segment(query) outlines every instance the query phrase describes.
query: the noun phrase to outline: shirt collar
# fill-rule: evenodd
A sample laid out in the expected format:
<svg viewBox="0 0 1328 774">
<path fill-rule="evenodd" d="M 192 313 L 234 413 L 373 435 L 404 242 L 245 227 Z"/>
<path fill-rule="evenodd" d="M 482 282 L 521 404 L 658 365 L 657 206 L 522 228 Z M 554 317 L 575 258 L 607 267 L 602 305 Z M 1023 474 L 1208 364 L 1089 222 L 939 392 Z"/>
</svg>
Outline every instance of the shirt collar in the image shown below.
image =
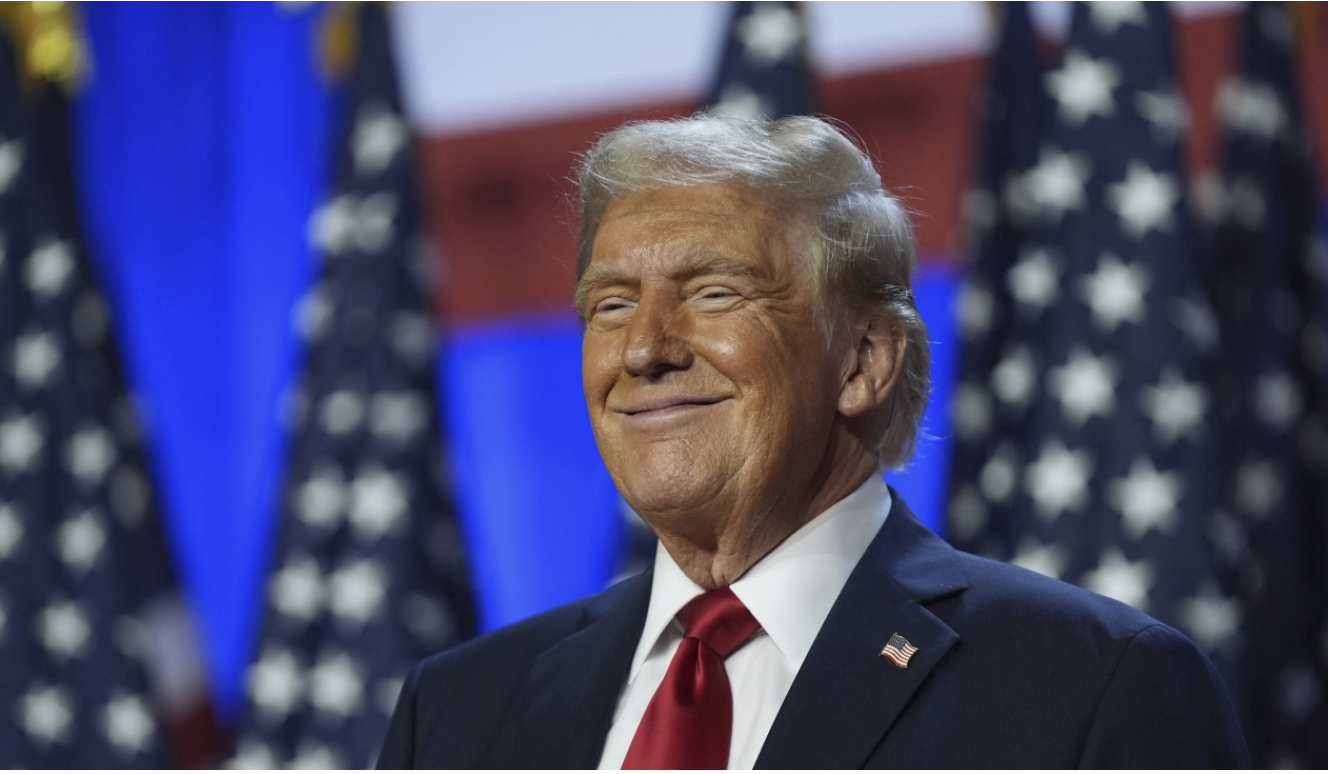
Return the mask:
<svg viewBox="0 0 1328 774">
<path fill-rule="evenodd" d="M 750 568 L 731 588 L 795 669 L 799 668 L 851 572 L 886 519 L 891 507 L 891 495 L 880 474 L 873 474 L 853 492 L 811 520 Z M 629 682 L 634 681 L 642 664 L 651 654 L 683 605 L 706 591 L 688 578 L 661 544 L 657 546 L 650 601 L 644 628 L 631 667 Z"/>
</svg>

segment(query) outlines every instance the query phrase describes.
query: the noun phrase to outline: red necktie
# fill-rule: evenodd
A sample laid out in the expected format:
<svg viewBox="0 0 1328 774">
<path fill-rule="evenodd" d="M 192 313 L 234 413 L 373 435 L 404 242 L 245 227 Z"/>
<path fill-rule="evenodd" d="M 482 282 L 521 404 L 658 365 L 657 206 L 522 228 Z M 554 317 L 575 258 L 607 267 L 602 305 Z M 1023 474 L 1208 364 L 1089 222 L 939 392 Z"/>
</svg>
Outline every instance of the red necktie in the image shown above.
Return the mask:
<svg viewBox="0 0 1328 774">
<path fill-rule="evenodd" d="M 684 639 L 673 657 L 662 683 L 649 703 L 622 765 L 622 769 L 726 769 L 728 761 L 732 725 L 733 699 L 723 661 L 753 635 L 760 625 L 732 591 L 727 589 L 708 592 L 688 603 L 677 616 L 685 631 Z"/>
</svg>

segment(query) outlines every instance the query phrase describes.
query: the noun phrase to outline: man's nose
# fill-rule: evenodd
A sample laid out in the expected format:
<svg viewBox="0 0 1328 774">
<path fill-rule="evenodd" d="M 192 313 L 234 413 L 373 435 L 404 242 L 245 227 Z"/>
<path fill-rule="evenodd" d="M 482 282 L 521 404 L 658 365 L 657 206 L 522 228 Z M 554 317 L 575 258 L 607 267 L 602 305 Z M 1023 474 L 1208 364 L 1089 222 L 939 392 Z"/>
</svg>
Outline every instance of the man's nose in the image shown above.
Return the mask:
<svg viewBox="0 0 1328 774">
<path fill-rule="evenodd" d="M 650 293 L 640 299 L 628 325 L 623 360 L 624 369 L 630 374 L 640 376 L 656 376 L 669 371 L 685 369 L 691 364 L 691 353 L 684 334 L 687 324 L 683 318 L 680 301 L 666 293 Z"/>
</svg>

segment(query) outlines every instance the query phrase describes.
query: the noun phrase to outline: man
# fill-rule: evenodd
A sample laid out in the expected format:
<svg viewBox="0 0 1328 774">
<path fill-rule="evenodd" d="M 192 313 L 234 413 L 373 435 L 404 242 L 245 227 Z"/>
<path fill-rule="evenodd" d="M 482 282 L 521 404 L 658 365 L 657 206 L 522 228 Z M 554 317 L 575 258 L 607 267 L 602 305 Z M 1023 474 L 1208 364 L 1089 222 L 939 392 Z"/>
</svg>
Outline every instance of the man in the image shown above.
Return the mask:
<svg viewBox="0 0 1328 774">
<path fill-rule="evenodd" d="M 654 569 L 602 593 L 502 630 L 421 663 L 407 679 L 379 764 L 384 767 L 495 768 L 1220 767 L 1248 763 L 1229 700 L 1211 665 L 1182 635 L 1121 604 L 1025 571 L 959 553 L 922 527 L 878 472 L 908 460 L 928 386 L 927 338 L 910 293 L 913 235 L 900 203 L 885 192 L 868 159 L 833 126 L 811 117 L 758 122 L 700 117 L 627 125 L 600 140 L 581 168 L 582 222 L 576 303 L 584 320 L 583 381 L 595 438 L 620 493 L 661 538 Z"/>
</svg>

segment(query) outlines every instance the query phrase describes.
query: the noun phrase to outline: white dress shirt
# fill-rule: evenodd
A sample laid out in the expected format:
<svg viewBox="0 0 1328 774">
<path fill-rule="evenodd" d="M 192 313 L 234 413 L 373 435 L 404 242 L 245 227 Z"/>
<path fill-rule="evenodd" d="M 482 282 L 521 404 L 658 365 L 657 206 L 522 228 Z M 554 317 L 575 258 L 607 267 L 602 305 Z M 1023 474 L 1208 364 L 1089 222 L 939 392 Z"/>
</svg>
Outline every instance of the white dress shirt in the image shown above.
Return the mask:
<svg viewBox="0 0 1328 774">
<path fill-rule="evenodd" d="M 880 475 L 873 475 L 856 490 L 810 521 L 759 561 L 730 587 L 762 626 L 753 637 L 726 660 L 725 667 L 733 693 L 733 724 L 728 769 L 751 769 L 797 673 L 850 574 L 887 518 L 891 504 L 890 493 Z M 650 701 L 660 685 L 685 632 L 675 617 L 684 605 L 706 591 L 688 579 L 661 544 L 657 550 L 650 601 L 644 628 L 599 763 L 599 769 L 619 769 Z"/>
</svg>

